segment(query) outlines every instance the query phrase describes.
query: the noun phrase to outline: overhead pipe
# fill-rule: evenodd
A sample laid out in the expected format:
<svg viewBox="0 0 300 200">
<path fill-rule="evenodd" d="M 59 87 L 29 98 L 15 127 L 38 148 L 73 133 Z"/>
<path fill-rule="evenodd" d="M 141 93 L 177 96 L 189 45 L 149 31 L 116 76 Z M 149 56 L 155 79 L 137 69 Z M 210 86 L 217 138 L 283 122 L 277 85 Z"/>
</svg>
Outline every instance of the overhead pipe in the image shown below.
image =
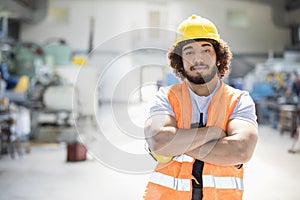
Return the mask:
<svg viewBox="0 0 300 200">
<path fill-rule="evenodd" d="M 29 5 L 28 3 L 28 5 L 23 4 L 16 0 L 0 0 L 1 8 L 3 10 L 0 10 L 0 15 L 3 15 L 3 11 L 5 11 L 5 13 L 9 13 L 9 17 L 16 18 L 23 22 L 32 23 L 36 23 L 44 19 L 47 15 L 48 3 L 49 0 L 31 0 Z"/>
<path fill-rule="evenodd" d="M 291 39 L 291 46 L 288 47 L 288 49 L 293 49 L 291 50 L 299 49 L 300 47 L 300 9 L 290 11 L 286 9 L 287 3 L 283 0 L 273 0 L 273 4 L 271 4 L 273 9 L 273 13 L 272 15 L 274 23 L 278 26 L 281 27 L 289 28 L 290 29 Z"/>
<path fill-rule="evenodd" d="M 272 7 L 272 19 L 275 25 L 279 27 L 285 28 L 289 28 L 291 33 L 291 47 L 288 47 L 294 49 L 299 49 L 300 47 L 300 10 L 298 5 L 297 3 L 297 8 L 295 8 L 296 2 L 293 4 L 288 3 L 284 0 L 254 0 L 257 2 L 266 4 Z M 293 9 L 290 8 L 293 7 Z"/>
<path fill-rule="evenodd" d="M 1 25 L 1 29 L 2 31 L 0 33 L 0 39 L 4 39 L 7 38 L 8 32 L 8 17 L 6 16 L 2 16 L 0 17 L 1 19 L 0 18 Z"/>
<path fill-rule="evenodd" d="M 30 18 L 29 22 L 32 23 L 37 23 L 46 18 L 48 10 L 48 0 L 33 0 L 33 11 Z"/>
<path fill-rule="evenodd" d="M 298 0 L 294 1 L 289 1 L 287 2 L 285 7 L 287 11 L 291 11 L 296 10 L 300 8 L 300 1 Z"/>
</svg>

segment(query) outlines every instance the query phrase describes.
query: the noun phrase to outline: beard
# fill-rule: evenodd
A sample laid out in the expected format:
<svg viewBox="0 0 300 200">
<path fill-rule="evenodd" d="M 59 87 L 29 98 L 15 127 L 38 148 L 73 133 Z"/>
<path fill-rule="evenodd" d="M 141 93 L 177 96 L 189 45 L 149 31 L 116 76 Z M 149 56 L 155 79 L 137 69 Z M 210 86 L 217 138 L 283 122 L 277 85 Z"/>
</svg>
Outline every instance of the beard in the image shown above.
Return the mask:
<svg viewBox="0 0 300 200">
<path fill-rule="evenodd" d="M 185 70 L 183 70 L 183 74 L 189 82 L 196 84 L 204 84 L 210 82 L 215 76 L 218 72 L 218 70 L 216 66 L 215 65 L 209 73 L 197 73 L 197 75 L 191 75 Z M 193 67 L 190 68 L 193 69 Z"/>
</svg>

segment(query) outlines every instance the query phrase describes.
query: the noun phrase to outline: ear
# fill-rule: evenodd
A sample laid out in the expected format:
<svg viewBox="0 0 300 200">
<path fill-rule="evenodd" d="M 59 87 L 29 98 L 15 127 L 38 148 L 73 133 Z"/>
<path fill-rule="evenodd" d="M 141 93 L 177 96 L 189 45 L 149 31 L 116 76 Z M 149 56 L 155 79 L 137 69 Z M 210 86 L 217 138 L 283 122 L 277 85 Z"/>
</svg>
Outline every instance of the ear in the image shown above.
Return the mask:
<svg viewBox="0 0 300 200">
<path fill-rule="evenodd" d="M 219 62 L 221 61 L 217 61 L 216 65 L 219 67 L 221 63 Z"/>
</svg>

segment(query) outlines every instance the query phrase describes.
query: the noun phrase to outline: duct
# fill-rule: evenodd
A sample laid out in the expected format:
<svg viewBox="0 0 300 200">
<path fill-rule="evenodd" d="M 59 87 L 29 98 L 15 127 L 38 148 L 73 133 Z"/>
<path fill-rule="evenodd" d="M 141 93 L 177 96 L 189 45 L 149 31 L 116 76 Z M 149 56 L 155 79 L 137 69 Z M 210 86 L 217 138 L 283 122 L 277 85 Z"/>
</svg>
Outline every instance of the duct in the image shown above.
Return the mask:
<svg viewBox="0 0 300 200">
<path fill-rule="evenodd" d="M 286 10 L 288 11 L 292 11 L 300 8 L 300 1 L 298 0 L 289 0 L 286 4 Z"/>
<path fill-rule="evenodd" d="M 295 1 L 277 0 L 273 0 L 270 4 L 272 8 L 272 17 L 274 24 L 280 27 L 287 28 L 291 29 L 290 30 L 291 36 L 291 45 L 287 46 L 287 50 L 299 50 L 300 48 L 300 17 L 299 0 Z"/>
<path fill-rule="evenodd" d="M 290 27 L 291 33 L 291 38 L 292 46 L 288 48 L 293 49 L 300 49 L 300 26 L 292 26 Z"/>
<path fill-rule="evenodd" d="M 284 28 L 289 28 L 291 33 L 291 45 L 288 49 L 299 49 L 300 47 L 300 0 L 252 0 L 253 3 L 253 1 L 269 5 L 272 9 L 272 18 L 275 25 Z"/>
<path fill-rule="evenodd" d="M 255 2 L 268 5 L 271 6 L 272 10 L 272 18 L 276 26 L 283 27 L 300 26 L 300 0 L 295 0 L 291 1 L 287 0 L 247 0 L 245 1 Z"/>
<path fill-rule="evenodd" d="M 28 3 L 27 4 L 21 3 L 24 1 L 16 0 L 0 0 L 0 16 L 4 16 L 10 18 L 15 18 L 19 19 L 23 22 L 32 23 L 36 23 L 42 20 L 46 17 L 48 4 L 48 0 L 42 0 L 44 1 L 38 0 L 34 0 L 28 1 Z"/>
<path fill-rule="evenodd" d="M 293 4 L 287 3 L 283 0 L 274 0 L 273 4 L 271 4 L 273 9 L 273 20 L 275 24 L 276 25 L 280 27 L 285 27 L 290 29 L 291 37 L 291 45 L 287 48 L 291 50 L 295 50 L 300 48 L 300 9 L 295 8 L 293 9 L 286 7 L 288 6 L 292 6 L 296 3 Z M 300 2 L 298 1 L 293 1 L 296 2 Z"/>
<path fill-rule="evenodd" d="M 280 27 L 287 27 L 289 26 L 289 22 L 287 20 L 287 16 L 285 8 L 285 1 L 283 0 L 273 0 L 273 2 L 274 3 L 270 4 L 273 10 L 272 11 L 272 17 L 274 24 Z"/>
<path fill-rule="evenodd" d="M 24 6 L 20 4 L 13 0 L 0 0 L 0 15 L 6 17 L 21 18 L 25 18 L 25 19 L 30 17 L 32 11 Z"/>
<path fill-rule="evenodd" d="M 273 0 L 273 2 L 269 5 L 271 5 L 273 10 L 272 17 L 275 24 L 276 25 L 280 27 L 295 27 L 300 26 L 300 9 L 297 9 L 295 6 L 293 9 L 289 8 L 295 4 L 286 3 L 286 1 L 284 0 Z"/>
<path fill-rule="evenodd" d="M 34 13 L 33 11 L 31 17 L 29 21 L 31 23 L 37 23 L 45 18 L 47 14 L 48 6 L 48 0 L 42 0 L 44 1 L 38 0 L 33 0 L 33 5 Z"/>
</svg>

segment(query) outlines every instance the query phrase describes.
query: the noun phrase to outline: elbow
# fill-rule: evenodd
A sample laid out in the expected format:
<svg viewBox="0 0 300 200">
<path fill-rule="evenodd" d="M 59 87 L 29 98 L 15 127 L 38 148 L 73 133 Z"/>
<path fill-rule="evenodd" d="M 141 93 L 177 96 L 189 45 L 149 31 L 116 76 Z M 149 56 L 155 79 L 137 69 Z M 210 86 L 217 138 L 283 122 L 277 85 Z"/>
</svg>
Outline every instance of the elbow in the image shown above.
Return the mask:
<svg viewBox="0 0 300 200">
<path fill-rule="evenodd" d="M 158 153 L 159 149 L 160 149 L 162 148 L 160 143 L 158 139 L 157 140 L 157 136 L 154 136 L 150 138 L 146 138 L 146 140 L 148 144 L 150 150 L 155 153 Z"/>
<path fill-rule="evenodd" d="M 238 156 L 239 163 L 244 163 L 249 162 L 252 157 L 258 140 L 258 136 L 257 135 L 253 135 L 246 141 L 242 141 L 239 143 L 237 152 L 239 152 L 237 158 Z"/>
<path fill-rule="evenodd" d="M 159 142 L 158 135 L 160 130 L 158 129 L 160 128 L 156 128 L 156 129 L 152 126 L 151 125 L 149 122 L 144 128 L 144 131 L 145 139 L 148 145 L 149 149 L 153 152 L 155 152 L 159 147 L 158 148 Z"/>
<path fill-rule="evenodd" d="M 166 134 L 157 134 L 157 135 L 150 137 L 152 138 L 147 138 L 146 140 L 151 151 L 154 153 L 161 155 L 165 155 L 166 153 L 166 146 L 168 142 L 167 141 Z"/>
<path fill-rule="evenodd" d="M 247 163 L 252 158 L 252 154 L 254 154 L 249 152 L 243 151 L 239 154 L 238 158 L 238 162 L 236 163 Z"/>
<path fill-rule="evenodd" d="M 152 152 L 161 155 L 169 155 L 172 150 L 170 147 L 175 136 L 175 134 L 177 130 L 175 127 L 169 127 L 171 126 L 166 127 L 156 126 L 151 125 L 151 123 L 149 123 L 145 126 L 144 130 L 145 138 L 149 148 Z"/>
<path fill-rule="evenodd" d="M 163 155 L 166 144 L 168 144 L 169 138 L 170 137 L 169 134 L 159 132 L 162 130 L 156 129 L 158 130 L 150 129 L 145 129 L 145 134 L 146 138 L 145 138 L 149 148 L 153 153 L 159 154 Z"/>
</svg>

